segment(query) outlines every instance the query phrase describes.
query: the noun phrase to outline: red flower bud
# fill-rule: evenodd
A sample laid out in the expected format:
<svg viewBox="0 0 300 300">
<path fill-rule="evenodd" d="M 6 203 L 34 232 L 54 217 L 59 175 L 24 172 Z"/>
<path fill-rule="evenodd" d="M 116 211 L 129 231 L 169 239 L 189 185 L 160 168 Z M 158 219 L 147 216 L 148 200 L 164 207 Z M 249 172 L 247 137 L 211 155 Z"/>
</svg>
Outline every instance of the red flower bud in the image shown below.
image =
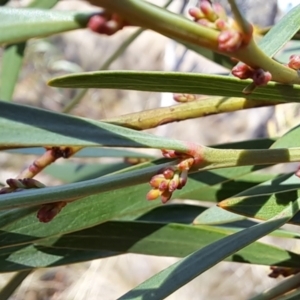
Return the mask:
<svg viewBox="0 0 300 300">
<path fill-rule="evenodd" d="M 37 218 L 38 218 L 40 222 L 46 223 L 51 221 L 61 210 L 65 205 L 66 207 L 66 202 L 55 202 L 57 203 L 52 203 L 43 205 L 39 210 L 37 214 Z"/>
<path fill-rule="evenodd" d="M 147 194 L 146 196 L 147 200 L 154 200 L 156 199 L 162 194 L 160 190 L 156 189 L 151 189 Z"/>
<path fill-rule="evenodd" d="M 233 52 L 240 48 L 240 47 L 242 44 L 242 37 L 241 33 L 235 30 L 227 30 L 221 32 L 218 38 L 219 50 L 229 52 Z"/>
</svg>

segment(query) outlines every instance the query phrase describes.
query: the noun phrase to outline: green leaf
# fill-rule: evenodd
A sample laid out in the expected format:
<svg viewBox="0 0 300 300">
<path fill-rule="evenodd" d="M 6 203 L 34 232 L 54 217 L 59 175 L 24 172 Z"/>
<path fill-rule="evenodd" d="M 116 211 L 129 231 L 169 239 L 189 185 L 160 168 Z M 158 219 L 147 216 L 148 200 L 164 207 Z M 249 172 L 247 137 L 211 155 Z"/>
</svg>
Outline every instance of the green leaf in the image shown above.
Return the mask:
<svg viewBox="0 0 300 300">
<path fill-rule="evenodd" d="M 92 14 L 90 13 L 82 13 L 67 11 L 60 11 L 25 8 L 13 8 L 3 7 L 0 11 L 0 27 L 1 33 L 0 40 L 0 44 L 9 44 L 22 41 L 25 41 L 31 38 L 46 36 L 58 33 L 81 28 L 86 27 L 88 21 Z"/>
<path fill-rule="evenodd" d="M 174 196 L 183 199 L 187 199 L 209 201 L 221 201 L 237 194 L 243 191 L 256 186 L 263 182 L 273 179 L 279 176 L 278 174 L 261 174 L 257 172 L 251 174 L 250 172 L 256 169 L 252 167 L 239 167 L 237 168 L 230 168 L 207 171 L 201 171 L 196 173 L 190 174 L 187 184 L 185 188 L 175 193 Z"/>
<path fill-rule="evenodd" d="M 105 222 L 114 218 L 124 217 L 136 213 L 140 213 L 159 205 L 159 203 L 146 201 L 145 196 L 147 186 L 136 186 L 134 187 L 105 193 L 100 196 L 95 195 L 67 205 L 55 219 L 48 224 L 41 224 L 36 217 L 36 213 L 27 216 L 4 227 L 0 233 L 1 241 L 1 247 L 5 248 L 14 245 L 31 243 L 45 237 L 55 236 L 93 226 Z"/>
<path fill-rule="evenodd" d="M 300 186 L 299 178 L 292 174 L 287 174 L 278 178 L 261 184 L 261 185 L 245 191 L 234 197 L 228 199 L 219 203 L 219 205 L 229 211 L 247 216 L 265 220 L 270 218 L 276 215 L 286 207 L 290 205 L 291 202 L 295 201 L 298 197 Z M 290 222 L 299 223 L 298 219 L 293 218 Z"/>
<path fill-rule="evenodd" d="M 173 224 L 141 222 L 126 222 L 112 221 L 90 228 L 72 233 L 53 239 L 39 241 L 38 245 L 49 246 L 56 248 L 66 248 L 82 250 L 104 250 L 123 253 L 133 253 L 153 255 L 183 257 L 220 239 L 230 235 L 233 231 L 220 228 L 205 226 L 194 226 L 179 224 Z M 300 255 L 296 255 L 286 256 L 289 252 L 270 245 L 259 243 L 255 243 L 240 252 L 235 256 L 232 256 L 226 260 L 241 262 L 243 260 L 249 263 L 258 264 L 271 265 L 281 263 L 286 265 L 291 263 L 289 259 L 293 260 Z M 298 261 L 296 265 L 300 265 Z M 97 243 L 94 242 L 97 238 Z"/>
<path fill-rule="evenodd" d="M 270 30 L 259 43 L 259 47 L 269 56 L 272 57 L 295 35 L 300 28 L 300 7 L 299 5 L 290 11 L 274 26 Z"/>
<path fill-rule="evenodd" d="M 262 138 L 258 139 L 253 139 L 235 142 L 219 144 L 210 146 L 210 147 L 220 149 L 267 149 L 278 139 L 272 138 Z"/>
<path fill-rule="evenodd" d="M 12 44 L 5 47 L 4 52 L 2 57 L 1 78 L 0 95 L 0 99 L 8 101 L 11 101 L 16 83 L 17 83 L 19 72 L 22 65 L 24 55 L 24 51 L 26 47 L 26 43 L 19 43 L 15 44 Z"/>
<path fill-rule="evenodd" d="M 227 211 L 216 206 L 213 206 L 202 212 L 194 219 L 193 223 L 196 225 L 209 225 L 224 224 L 242 220 L 246 219 L 246 217 Z"/>
<path fill-rule="evenodd" d="M 262 237 L 268 234 L 283 225 L 299 210 L 300 204 L 300 198 L 298 198 L 296 202 L 290 205 L 274 218 L 264 223 L 256 225 L 231 235 L 215 242 L 211 243 L 207 246 L 193 253 L 147 280 L 118 299 L 163 299 L 193 279 L 221 261 Z"/>
<path fill-rule="evenodd" d="M 208 226 L 196 226 L 174 224 L 139 222 L 126 222 L 114 221 L 101 224 L 91 228 L 61 236 L 40 240 L 33 245 L 27 244 L 6 248 L 0 250 L 0 272 L 8 272 L 33 268 L 54 266 L 83 261 L 125 253 L 138 253 L 161 256 L 183 257 L 200 248 L 205 247 L 211 243 L 232 234 L 232 231 L 221 228 L 212 228 Z M 226 260 L 230 261 L 268 265 L 277 265 L 287 267 L 299 267 L 299 255 L 273 246 L 256 242 L 248 247 L 229 257 Z M 21 240 L 20 234 L 14 234 L 17 240 Z"/>
<path fill-rule="evenodd" d="M 280 148 L 287 147 L 285 148 L 295 147 L 299 147 L 300 145 L 299 137 L 300 129 L 300 125 L 298 125 L 293 128 L 289 130 L 286 134 L 281 137 L 273 144 L 271 148 Z"/>
<path fill-rule="evenodd" d="M 95 72 L 89 72 L 85 73 L 71 74 L 55 78 L 49 81 L 50 86 L 70 88 L 96 88 L 134 90 L 145 91 L 183 93 L 194 94 L 215 95 L 227 97 L 241 97 L 253 100 L 262 100 L 274 102 L 299 102 L 300 90 L 300 85 L 283 85 L 272 82 L 265 86 L 262 86 L 247 96 L 241 92 L 251 82 L 248 80 L 241 80 L 235 77 L 204 74 L 197 74 L 176 72 L 140 71 L 99 71 Z"/>
<path fill-rule="evenodd" d="M 121 158 L 139 158 L 154 159 L 154 157 L 145 153 L 141 152 L 137 152 L 128 150 L 121 149 L 105 148 L 85 148 L 75 153 L 74 157 L 86 157 L 84 158 L 93 157 L 100 157 Z M 46 151 L 44 150 L 46 149 L 37 147 L 38 148 L 22 148 L 18 149 L 4 150 L 6 152 L 14 154 L 31 155 L 41 155 Z"/>
<path fill-rule="evenodd" d="M 87 180 L 103 176 L 130 166 L 129 164 L 123 163 L 105 164 L 101 163 L 87 164 L 71 162 L 67 162 L 62 164 L 53 164 L 46 168 L 45 173 L 51 176 L 64 182 L 75 182 Z"/>
<path fill-rule="evenodd" d="M 106 146 L 129 147 L 141 147 L 145 148 L 150 147 L 161 149 L 161 148 L 174 149 L 187 149 L 183 142 L 164 138 L 122 127 L 106 123 L 60 114 L 31 107 L 14 104 L 0 101 L 0 147 L 8 148 L 41 146 L 98 146 L 102 145 Z"/>
</svg>

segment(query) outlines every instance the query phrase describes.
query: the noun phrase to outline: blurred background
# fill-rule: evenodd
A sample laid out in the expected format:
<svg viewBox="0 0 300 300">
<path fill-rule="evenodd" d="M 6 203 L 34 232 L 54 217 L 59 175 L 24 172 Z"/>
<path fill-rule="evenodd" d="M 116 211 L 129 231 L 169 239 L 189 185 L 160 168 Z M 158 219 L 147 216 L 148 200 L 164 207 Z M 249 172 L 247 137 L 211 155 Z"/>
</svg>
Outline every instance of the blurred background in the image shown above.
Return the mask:
<svg viewBox="0 0 300 300">
<path fill-rule="evenodd" d="M 28 41 L 23 68 L 14 95 L 14 101 L 56 111 L 62 111 L 79 91 L 68 89 L 49 88 L 45 83 L 52 77 L 68 73 L 97 70 L 105 61 L 136 28 L 127 28 L 110 37 L 99 35 L 87 30 L 79 30 L 46 38 Z M 125 254 L 120 256 L 57 268 L 37 270 L 27 277 L 20 287 L 11 298 L 15 300 L 52 300 L 115 299 L 151 276 L 175 262 L 177 258 L 154 257 L 142 255 Z M 149 131 L 158 135 L 193 141 L 209 145 L 282 134 L 298 123 L 299 104 L 286 104 L 273 108 L 262 108 L 218 115 L 165 125 Z M 119 70 L 160 70 L 211 73 L 224 73 L 228 71 L 180 45 L 154 32 L 144 31 L 109 68 Z M 172 295 L 167 299 L 210 299 L 239 300 L 244 299 L 274 285 L 278 280 L 268 278 L 269 268 L 262 266 L 251 266 L 224 262 L 219 264 Z M 164 94 L 130 91 L 90 89 L 79 104 L 74 107 L 69 113 L 98 120 L 161 106 L 175 105 L 172 94 Z M 249 21 L 261 27 L 267 27 L 273 25 L 290 9 L 300 1 L 246 0 L 236 1 Z M 1 152 L 0 157 L 0 185 L 8 178 L 13 177 L 23 168 L 35 158 L 30 156 L 25 157 Z M 54 9 L 63 10 L 94 11 L 95 7 L 84 1 L 78 0 L 61 0 Z M 187 9 L 196 5 L 197 1 L 174 0 L 169 9 L 187 16 Z M 280 56 L 288 58 L 291 53 L 296 54 L 300 50 L 298 42 L 292 42 L 281 51 Z M 62 183 L 46 174 L 40 174 L 37 179 L 49 185 Z M 24 7 L 30 1 L 12 0 L 9 5 L 16 7 Z M 2 274 L 0 278 L 0 286 L 4 286 L 13 274 Z M 300 251 L 300 245 L 293 242 L 284 245 L 292 251 Z M 152 0 L 156 4 L 162 6 L 165 2 L 161 0 Z M 227 1 L 219 1 L 229 10 Z M 98 158 L 97 163 L 104 161 Z M 2 56 L 0 49 L 0 65 Z"/>
</svg>

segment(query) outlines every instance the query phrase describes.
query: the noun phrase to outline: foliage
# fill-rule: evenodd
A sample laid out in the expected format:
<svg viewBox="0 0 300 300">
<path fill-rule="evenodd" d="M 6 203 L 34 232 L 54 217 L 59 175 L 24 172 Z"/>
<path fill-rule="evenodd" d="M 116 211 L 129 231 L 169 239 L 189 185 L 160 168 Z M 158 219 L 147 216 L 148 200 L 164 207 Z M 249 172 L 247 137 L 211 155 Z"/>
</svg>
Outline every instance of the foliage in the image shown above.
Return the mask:
<svg viewBox="0 0 300 300">
<path fill-rule="evenodd" d="M 258 172 L 263 168 L 280 163 L 298 162 L 300 158 L 299 126 L 294 127 L 286 134 L 275 139 L 250 140 L 208 147 L 189 142 L 163 138 L 141 131 L 168 123 L 215 114 L 263 106 L 273 106 L 288 102 L 299 102 L 299 56 L 293 56 L 283 64 L 272 58 L 300 29 L 300 5 L 292 10 L 256 44 L 257 34 L 240 13 L 233 0 L 229 1 L 235 20 L 230 19 L 219 5 L 202 0 L 197 8 L 190 11 L 193 21 L 141 0 L 89 0 L 105 10 L 91 13 L 51 10 L 57 1 L 34 0 L 28 8 L 13 8 L 6 6 L 0 7 L 0 42 L 4 49 L 2 60 L 0 98 L 0 149 L 12 153 L 37 155 L 37 159 L 14 179 L 7 178 L 7 185 L 0 190 L 1 227 L 0 258 L 0 272 L 21 271 L 2 292 L 1 299 L 7 298 L 26 276 L 34 269 L 68 264 L 126 253 L 137 253 L 181 257 L 180 261 L 138 286 L 120 299 L 163 299 L 222 260 L 243 263 L 273 266 L 272 276 L 283 274 L 291 277 L 267 293 L 256 296 L 255 299 L 274 299 L 294 289 L 296 274 L 300 268 L 300 255 L 277 246 L 256 242 L 262 236 L 273 235 L 289 239 L 300 238 L 296 229 L 284 230 L 279 228 L 287 223 L 300 225 L 300 183 L 297 172 L 284 174 Z M 15 103 L 13 95 L 28 40 L 86 27 L 101 34 L 112 35 L 125 26 L 142 26 L 126 40 L 98 71 L 64 75 L 50 80 L 48 85 L 63 88 L 102 88 L 181 93 L 173 96 L 180 104 L 170 108 L 166 107 L 134 113 L 100 121 L 68 115 L 69 111 L 81 100 L 86 90 L 81 90 L 68 104 L 61 114 Z M 144 29 L 152 29 L 177 41 L 190 49 L 227 67 L 233 65 L 232 56 L 237 62 L 230 75 L 214 75 L 165 72 L 107 71 L 110 65 Z M 127 158 L 124 162 L 104 165 L 67 163 L 63 165 L 53 164 L 58 158 L 68 158 L 73 155 L 83 157 L 108 157 Z M 61 185 L 49 187 L 32 178 L 42 170 L 65 182 Z M 163 159 L 128 150 L 115 148 L 150 148 L 162 150 Z M 208 201 L 215 203 L 210 209 L 204 204 Z M 265 220 L 258 224 L 246 218 Z M 202 94 L 208 97 L 199 99 L 195 94 Z M 168 204 L 161 206 L 157 198 Z M 194 204 L 186 203 L 186 199 L 193 200 Z M 173 204 L 171 198 L 180 199 Z"/>
</svg>

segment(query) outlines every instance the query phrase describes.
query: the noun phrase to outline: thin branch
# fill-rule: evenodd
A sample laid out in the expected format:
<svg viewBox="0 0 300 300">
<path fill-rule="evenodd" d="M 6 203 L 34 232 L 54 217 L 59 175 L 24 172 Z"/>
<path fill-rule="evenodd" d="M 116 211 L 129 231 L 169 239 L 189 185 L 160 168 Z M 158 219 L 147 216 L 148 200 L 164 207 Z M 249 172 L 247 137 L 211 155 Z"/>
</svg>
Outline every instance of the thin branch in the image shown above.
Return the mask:
<svg viewBox="0 0 300 300">
<path fill-rule="evenodd" d="M 300 78 L 296 71 L 282 65 L 266 55 L 257 45 L 252 37 L 247 45 L 243 46 L 232 52 L 222 51 L 219 49 L 218 38 L 220 33 L 216 30 L 197 24 L 181 16 L 169 12 L 161 8 L 144 1 L 136 0 L 88 0 L 89 2 L 119 14 L 134 25 L 150 29 L 176 40 L 181 40 L 193 44 L 204 47 L 227 56 L 234 57 L 254 69 L 259 68 L 268 71 L 272 74 L 272 80 L 282 83 L 300 83 Z"/>
<path fill-rule="evenodd" d="M 211 98 L 205 98 L 196 100 L 192 102 L 184 103 L 177 105 L 149 110 L 136 113 L 132 113 L 114 118 L 102 120 L 104 122 L 138 130 L 143 130 L 157 127 L 164 124 L 202 117 L 215 114 L 230 112 L 246 109 L 257 107 L 270 106 L 280 103 L 275 103 L 263 101 L 255 101 L 242 98 L 213 97 Z"/>
</svg>

